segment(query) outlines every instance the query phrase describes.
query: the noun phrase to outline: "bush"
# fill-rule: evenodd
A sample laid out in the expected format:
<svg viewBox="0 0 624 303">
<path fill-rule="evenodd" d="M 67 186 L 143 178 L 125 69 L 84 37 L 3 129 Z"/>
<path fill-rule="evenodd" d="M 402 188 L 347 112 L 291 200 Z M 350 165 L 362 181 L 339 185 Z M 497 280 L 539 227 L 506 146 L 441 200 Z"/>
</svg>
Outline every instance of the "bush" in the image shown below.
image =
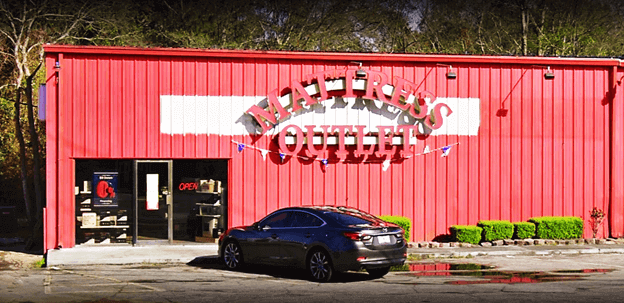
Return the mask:
<svg viewBox="0 0 624 303">
<path fill-rule="evenodd" d="M 503 220 L 480 220 L 477 225 L 483 229 L 482 235 L 484 241 L 492 241 L 506 239 L 510 239 L 513 235 L 514 230 L 513 226 L 509 221 Z"/>
<path fill-rule="evenodd" d="M 455 226 L 451 226 L 451 233 L 454 241 L 461 242 L 476 244 L 480 243 L 481 235 L 483 230 L 481 227 L 475 226 L 453 225 Z"/>
<path fill-rule="evenodd" d="M 535 223 L 536 227 L 536 236 L 541 239 L 570 239 L 581 238 L 583 233 L 583 219 L 576 217 L 535 217 L 537 218 L 532 218 L 528 221 Z"/>
<path fill-rule="evenodd" d="M 379 218 L 383 220 L 388 222 L 393 223 L 399 226 L 404 230 L 405 234 L 405 238 L 409 243 L 411 234 L 410 234 L 412 223 L 410 219 L 406 217 L 398 216 L 393 216 L 388 215 L 384 216 L 380 216 Z"/>
<path fill-rule="evenodd" d="M 515 222 L 517 223 L 513 223 L 514 227 L 514 234 L 513 238 L 518 239 L 529 239 L 534 237 L 535 235 L 536 227 L 534 223 L 530 222 Z"/>
</svg>

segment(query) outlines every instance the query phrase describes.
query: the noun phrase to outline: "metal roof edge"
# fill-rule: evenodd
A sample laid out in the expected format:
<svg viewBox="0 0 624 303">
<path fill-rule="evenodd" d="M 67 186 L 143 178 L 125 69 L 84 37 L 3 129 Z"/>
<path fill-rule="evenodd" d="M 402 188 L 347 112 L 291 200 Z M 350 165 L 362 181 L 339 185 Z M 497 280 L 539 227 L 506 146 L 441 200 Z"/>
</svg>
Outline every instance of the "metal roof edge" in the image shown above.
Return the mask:
<svg viewBox="0 0 624 303">
<path fill-rule="evenodd" d="M 476 55 L 417 54 L 377 53 L 322 52 L 281 51 L 243 50 L 219 49 L 166 48 L 155 47 L 151 48 L 109 46 L 83 46 L 48 44 L 43 47 L 47 54 L 55 54 L 59 53 L 70 54 L 101 55 L 153 56 L 196 57 L 206 57 L 252 59 L 310 60 L 321 61 L 361 61 L 365 63 L 374 61 L 391 62 L 414 62 L 425 63 L 458 64 L 484 63 L 489 64 L 509 64 L 553 66 L 560 65 L 603 66 L 623 66 L 623 60 L 615 58 L 578 58 L 544 57 L 502 56 Z"/>
</svg>

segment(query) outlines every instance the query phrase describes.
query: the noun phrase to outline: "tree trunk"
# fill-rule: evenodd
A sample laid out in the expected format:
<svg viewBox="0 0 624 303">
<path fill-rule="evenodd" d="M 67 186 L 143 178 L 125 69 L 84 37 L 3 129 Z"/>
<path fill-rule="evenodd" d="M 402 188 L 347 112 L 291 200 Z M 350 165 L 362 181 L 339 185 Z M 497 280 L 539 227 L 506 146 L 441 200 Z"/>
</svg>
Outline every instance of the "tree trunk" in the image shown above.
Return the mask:
<svg viewBox="0 0 624 303">
<path fill-rule="evenodd" d="M 31 75 L 27 77 L 26 82 L 25 96 L 27 103 L 27 113 L 29 125 L 29 129 L 32 146 L 33 160 L 33 173 L 35 197 L 35 214 L 33 232 L 31 239 L 33 240 L 34 244 L 38 244 L 42 239 L 42 235 L 39 235 L 39 231 L 43 225 L 42 218 L 43 200 L 42 196 L 41 169 L 39 147 L 39 140 L 38 133 L 35 126 L 33 99 L 33 80 L 43 62 L 40 62 Z"/>
<path fill-rule="evenodd" d="M 21 112 L 21 108 L 22 90 L 18 87 L 16 91 L 17 94 L 15 102 L 15 116 L 14 116 L 16 132 L 16 138 L 18 139 L 20 156 L 20 175 L 22 183 L 24 199 L 26 211 L 27 219 L 30 225 L 32 223 L 32 213 L 31 215 L 32 206 L 30 194 L 28 188 L 27 162 L 26 159 L 26 148 L 24 139 L 20 120 Z"/>
<path fill-rule="evenodd" d="M 526 3 L 522 6 L 522 52 L 524 56 L 528 56 L 528 10 L 527 8 Z"/>
</svg>

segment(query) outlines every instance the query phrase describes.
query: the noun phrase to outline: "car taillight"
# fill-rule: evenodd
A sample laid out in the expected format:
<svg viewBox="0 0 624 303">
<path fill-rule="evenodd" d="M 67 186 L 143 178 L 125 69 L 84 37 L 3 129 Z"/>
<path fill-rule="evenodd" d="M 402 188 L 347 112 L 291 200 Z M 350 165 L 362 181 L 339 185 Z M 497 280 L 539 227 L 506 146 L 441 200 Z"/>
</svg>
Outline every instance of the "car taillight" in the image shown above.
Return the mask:
<svg viewBox="0 0 624 303">
<path fill-rule="evenodd" d="M 343 235 L 346 237 L 356 241 L 366 241 L 371 239 L 371 237 L 372 236 L 357 232 L 343 232 Z"/>
</svg>

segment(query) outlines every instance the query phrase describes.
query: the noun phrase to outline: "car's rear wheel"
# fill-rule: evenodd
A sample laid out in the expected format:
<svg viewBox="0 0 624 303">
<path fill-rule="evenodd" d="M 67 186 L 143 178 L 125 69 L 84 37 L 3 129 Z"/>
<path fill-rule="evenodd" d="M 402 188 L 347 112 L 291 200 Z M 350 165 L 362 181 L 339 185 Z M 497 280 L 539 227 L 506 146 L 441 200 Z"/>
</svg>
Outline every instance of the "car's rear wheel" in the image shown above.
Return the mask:
<svg viewBox="0 0 624 303">
<path fill-rule="evenodd" d="M 312 252 L 308 258 L 307 265 L 308 271 L 312 280 L 318 282 L 326 282 L 330 280 L 333 274 L 333 267 L 329 255 L 326 251 L 318 249 Z"/>
<path fill-rule="evenodd" d="M 391 267 L 383 267 L 385 268 L 381 268 L 367 269 L 368 274 L 372 277 L 376 279 L 376 278 L 380 278 L 384 276 L 389 272 L 390 268 Z"/>
<path fill-rule="evenodd" d="M 243 264 L 243 256 L 242 251 L 240 247 L 236 242 L 231 241 L 226 243 L 223 249 L 222 256 L 222 260 L 225 265 L 228 269 L 233 270 L 240 269 Z"/>
</svg>

